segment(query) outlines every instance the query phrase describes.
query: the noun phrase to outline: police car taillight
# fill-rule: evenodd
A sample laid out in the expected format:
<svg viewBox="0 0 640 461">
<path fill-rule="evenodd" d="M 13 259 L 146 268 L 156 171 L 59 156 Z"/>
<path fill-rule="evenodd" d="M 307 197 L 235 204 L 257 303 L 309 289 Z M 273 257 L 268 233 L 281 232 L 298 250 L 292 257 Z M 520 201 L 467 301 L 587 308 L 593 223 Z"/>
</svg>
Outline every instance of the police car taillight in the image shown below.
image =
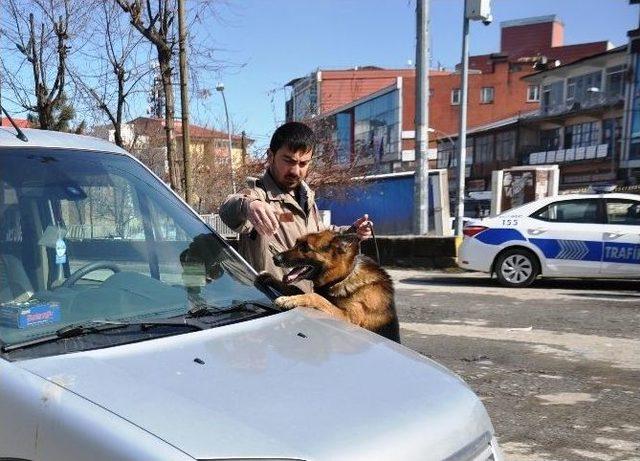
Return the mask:
<svg viewBox="0 0 640 461">
<path fill-rule="evenodd" d="M 468 226 L 463 228 L 463 234 L 467 237 L 472 237 L 483 231 L 487 229 L 487 227 L 483 226 Z"/>
</svg>

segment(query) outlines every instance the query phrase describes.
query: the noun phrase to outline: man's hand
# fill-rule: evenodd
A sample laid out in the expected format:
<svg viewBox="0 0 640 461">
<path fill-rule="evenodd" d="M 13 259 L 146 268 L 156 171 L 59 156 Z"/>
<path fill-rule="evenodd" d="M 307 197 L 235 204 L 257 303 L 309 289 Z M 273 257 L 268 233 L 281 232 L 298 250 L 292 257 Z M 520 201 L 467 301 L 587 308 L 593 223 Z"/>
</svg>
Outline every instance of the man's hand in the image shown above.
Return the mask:
<svg viewBox="0 0 640 461">
<path fill-rule="evenodd" d="M 258 233 L 262 235 L 274 235 L 280 225 L 277 214 L 271 205 L 259 200 L 254 200 L 249 205 L 247 219 L 251 222 Z"/>
<path fill-rule="evenodd" d="M 352 227 L 355 231 L 361 240 L 366 240 L 372 236 L 372 229 L 373 223 L 369 219 L 368 214 L 365 214 L 360 218 L 353 223 Z"/>
</svg>

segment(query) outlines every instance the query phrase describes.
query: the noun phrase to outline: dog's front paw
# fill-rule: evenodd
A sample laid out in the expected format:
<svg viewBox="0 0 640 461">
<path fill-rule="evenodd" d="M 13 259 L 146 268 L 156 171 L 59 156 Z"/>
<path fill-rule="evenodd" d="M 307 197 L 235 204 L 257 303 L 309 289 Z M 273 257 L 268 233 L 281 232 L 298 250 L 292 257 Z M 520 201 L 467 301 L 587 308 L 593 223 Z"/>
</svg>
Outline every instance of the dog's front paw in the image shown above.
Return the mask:
<svg viewBox="0 0 640 461">
<path fill-rule="evenodd" d="M 283 309 L 289 310 L 297 307 L 300 305 L 298 301 L 295 296 L 281 296 L 276 298 L 274 302 L 277 306 Z"/>
</svg>

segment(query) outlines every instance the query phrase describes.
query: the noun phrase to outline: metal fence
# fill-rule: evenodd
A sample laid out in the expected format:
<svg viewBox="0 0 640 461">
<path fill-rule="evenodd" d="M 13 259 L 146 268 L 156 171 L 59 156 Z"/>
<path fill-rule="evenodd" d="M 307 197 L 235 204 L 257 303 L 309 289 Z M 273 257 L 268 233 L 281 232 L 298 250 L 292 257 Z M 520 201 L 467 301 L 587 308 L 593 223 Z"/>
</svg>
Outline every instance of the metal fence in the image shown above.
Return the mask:
<svg viewBox="0 0 640 461">
<path fill-rule="evenodd" d="M 237 239 L 239 235 L 235 232 L 225 224 L 223 222 L 218 214 L 203 214 L 201 216 L 206 223 L 211 227 L 219 234 L 223 237 L 229 239 Z"/>
</svg>

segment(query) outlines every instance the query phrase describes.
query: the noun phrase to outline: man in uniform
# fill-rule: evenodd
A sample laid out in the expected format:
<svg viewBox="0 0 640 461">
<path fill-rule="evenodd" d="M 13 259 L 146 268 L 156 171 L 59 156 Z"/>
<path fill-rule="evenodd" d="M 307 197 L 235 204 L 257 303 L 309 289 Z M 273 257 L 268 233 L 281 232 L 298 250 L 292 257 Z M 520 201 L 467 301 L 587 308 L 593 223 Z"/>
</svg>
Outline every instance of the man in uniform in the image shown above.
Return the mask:
<svg viewBox="0 0 640 461">
<path fill-rule="evenodd" d="M 268 151 L 267 170 L 254 186 L 228 196 L 220 208 L 220 216 L 225 224 L 240 234 L 239 250 L 241 254 L 258 272 L 267 271 L 280 280 L 284 274 L 283 269 L 275 266 L 272 259 L 274 251 L 280 252 L 292 248 L 298 238 L 309 233 L 318 232 L 326 228 L 320 218 L 314 197 L 314 193 L 304 181 L 306 177 L 312 160 L 315 138 L 311 128 L 301 122 L 289 122 L 279 127 L 273 134 Z M 332 230 L 340 232 L 356 232 L 362 240 L 371 236 L 371 224 L 366 214 L 354 222 L 352 226 L 331 226 Z M 307 291 L 311 289 L 309 285 L 299 287 Z"/>
</svg>

